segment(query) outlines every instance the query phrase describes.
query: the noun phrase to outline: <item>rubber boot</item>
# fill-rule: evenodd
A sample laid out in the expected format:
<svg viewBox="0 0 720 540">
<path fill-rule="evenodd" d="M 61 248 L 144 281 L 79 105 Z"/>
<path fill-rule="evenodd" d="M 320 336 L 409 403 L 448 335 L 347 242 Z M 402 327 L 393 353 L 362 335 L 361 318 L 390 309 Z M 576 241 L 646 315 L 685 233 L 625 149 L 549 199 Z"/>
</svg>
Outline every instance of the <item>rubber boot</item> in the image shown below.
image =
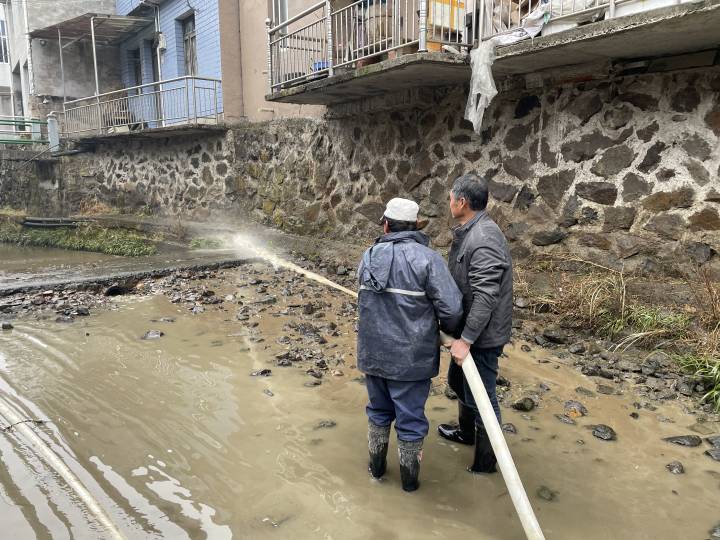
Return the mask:
<svg viewBox="0 0 720 540">
<path fill-rule="evenodd" d="M 390 425 L 386 426 L 378 426 L 369 421 L 368 434 L 369 464 L 369 470 L 372 476 L 377 479 L 381 478 L 386 473 L 386 461 L 388 449 L 390 430 Z"/>
<path fill-rule="evenodd" d="M 438 425 L 438 432 L 441 437 L 449 441 L 465 445 L 470 445 L 474 444 L 475 426 L 475 412 L 458 400 L 458 425 L 457 427 L 452 424 L 442 424 Z"/>
<path fill-rule="evenodd" d="M 496 458 L 486 431 L 483 425 L 477 424 L 475 430 L 475 443 L 474 460 L 472 465 L 467 470 L 473 473 L 492 473 L 496 472 Z"/>
<path fill-rule="evenodd" d="M 398 449 L 402 488 L 405 492 L 411 492 L 417 490 L 419 486 L 419 479 L 420 462 L 422 458 L 422 451 L 423 439 L 416 441 L 406 441 L 398 440 Z"/>
</svg>

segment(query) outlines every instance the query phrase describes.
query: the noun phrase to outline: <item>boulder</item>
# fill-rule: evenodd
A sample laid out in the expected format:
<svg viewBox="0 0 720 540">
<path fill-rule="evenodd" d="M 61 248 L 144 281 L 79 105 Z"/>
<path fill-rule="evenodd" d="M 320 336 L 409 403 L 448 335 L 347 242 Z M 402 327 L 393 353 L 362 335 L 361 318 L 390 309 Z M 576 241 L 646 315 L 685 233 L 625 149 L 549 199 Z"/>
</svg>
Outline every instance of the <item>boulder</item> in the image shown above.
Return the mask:
<svg viewBox="0 0 720 540">
<path fill-rule="evenodd" d="M 539 196 L 552 208 L 556 209 L 563 197 L 570 187 L 575 179 L 576 173 L 574 169 L 566 169 L 542 176 L 538 179 L 537 188 Z"/>
<path fill-rule="evenodd" d="M 612 178 L 630 165 L 635 158 L 635 153 L 626 145 L 620 145 L 607 150 L 596 163 L 592 166 L 591 171 L 596 175 L 605 178 Z"/>
<path fill-rule="evenodd" d="M 665 191 L 657 192 L 647 197 L 643 201 L 643 207 L 647 210 L 655 212 L 667 211 L 673 208 L 688 208 L 692 206 L 694 200 L 695 192 L 691 187 L 683 187 L 673 191 L 667 192 Z"/>
<path fill-rule="evenodd" d="M 617 187 L 613 184 L 606 182 L 582 182 L 577 184 L 575 190 L 578 195 L 583 198 L 600 204 L 608 205 L 612 205 L 615 203 L 617 196 Z"/>
</svg>

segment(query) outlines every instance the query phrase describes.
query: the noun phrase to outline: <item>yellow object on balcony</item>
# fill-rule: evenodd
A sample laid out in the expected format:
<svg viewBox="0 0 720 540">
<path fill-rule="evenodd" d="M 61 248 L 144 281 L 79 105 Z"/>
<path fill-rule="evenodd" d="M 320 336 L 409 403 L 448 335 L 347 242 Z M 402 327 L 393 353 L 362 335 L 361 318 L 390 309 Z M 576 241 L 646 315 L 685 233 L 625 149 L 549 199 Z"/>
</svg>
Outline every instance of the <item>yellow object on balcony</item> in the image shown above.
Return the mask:
<svg viewBox="0 0 720 540">
<path fill-rule="evenodd" d="M 442 33 L 451 32 L 457 32 L 463 29 L 466 11 L 465 2 L 460 0 L 430 0 L 428 3 L 428 22 L 429 30 L 433 32 L 438 30 Z"/>
</svg>

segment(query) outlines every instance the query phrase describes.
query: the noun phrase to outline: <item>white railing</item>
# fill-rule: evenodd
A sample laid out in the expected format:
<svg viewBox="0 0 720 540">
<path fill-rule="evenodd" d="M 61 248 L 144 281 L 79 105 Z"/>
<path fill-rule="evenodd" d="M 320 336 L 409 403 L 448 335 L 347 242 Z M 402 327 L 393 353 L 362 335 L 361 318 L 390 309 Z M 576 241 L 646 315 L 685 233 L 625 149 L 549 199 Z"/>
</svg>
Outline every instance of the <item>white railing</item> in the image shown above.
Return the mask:
<svg viewBox="0 0 720 540">
<path fill-rule="evenodd" d="M 352 65 L 358 66 L 361 61 L 394 51 L 398 54 L 409 52 L 439 51 L 444 44 L 467 50 L 479 41 L 517 30 L 529 14 L 540 9 L 539 16 L 545 23 L 543 33 L 554 33 L 585 23 L 619 16 L 657 7 L 657 3 L 677 4 L 688 0 L 656 0 L 650 8 L 645 0 L 358 0 L 346 6 L 335 8 L 332 0 L 323 0 L 284 22 L 275 25 L 267 18 L 267 56 L 269 93 L 333 74 L 336 68 Z"/>
<path fill-rule="evenodd" d="M 221 80 L 212 78 L 186 76 L 142 85 L 66 102 L 64 106 L 64 119 L 62 130 L 64 136 L 91 136 L 118 133 L 126 133 L 150 129 L 183 125 L 218 124 L 222 121 L 222 110 Z"/>
</svg>

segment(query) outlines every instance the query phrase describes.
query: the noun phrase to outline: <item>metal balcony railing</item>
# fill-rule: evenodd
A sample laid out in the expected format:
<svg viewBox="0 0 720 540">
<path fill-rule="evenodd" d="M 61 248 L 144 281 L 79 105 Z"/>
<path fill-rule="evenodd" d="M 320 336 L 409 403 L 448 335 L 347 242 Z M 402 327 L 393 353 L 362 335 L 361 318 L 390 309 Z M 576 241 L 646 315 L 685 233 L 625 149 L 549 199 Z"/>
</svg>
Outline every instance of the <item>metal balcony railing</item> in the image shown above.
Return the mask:
<svg viewBox="0 0 720 540">
<path fill-rule="evenodd" d="M 654 8 L 678 3 L 685 0 L 554 0 L 358 0 L 342 7 L 329 0 L 323 0 L 283 22 L 275 25 L 267 18 L 267 62 L 270 93 L 333 74 L 335 69 L 393 51 L 398 54 L 441 50 L 443 44 L 458 48 L 472 48 L 479 41 L 512 32 L 522 27 L 527 16 L 535 11 L 545 23 L 544 33 L 558 32 L 584 23 Z"/>
<path fill-rule="evenodd" d="M 66 102 L 64 106 L 64 120 L 62 126 L 63 135 L 67 137 L 77 137 L 136 132 L 151 129 L 184 125 L 217 124 L 221 123 L 223 114 L 221 89 L 221 80 L 212 78 L 186 76 L 132 87 Z"/>
<path fill-rule="evenodd" d="M 14 144 L 19 145 L 44 144 L 48 144 L 48 122 L 40 119 L 15 116 L 0 116 L 0 144 Z"/>
</svg>

